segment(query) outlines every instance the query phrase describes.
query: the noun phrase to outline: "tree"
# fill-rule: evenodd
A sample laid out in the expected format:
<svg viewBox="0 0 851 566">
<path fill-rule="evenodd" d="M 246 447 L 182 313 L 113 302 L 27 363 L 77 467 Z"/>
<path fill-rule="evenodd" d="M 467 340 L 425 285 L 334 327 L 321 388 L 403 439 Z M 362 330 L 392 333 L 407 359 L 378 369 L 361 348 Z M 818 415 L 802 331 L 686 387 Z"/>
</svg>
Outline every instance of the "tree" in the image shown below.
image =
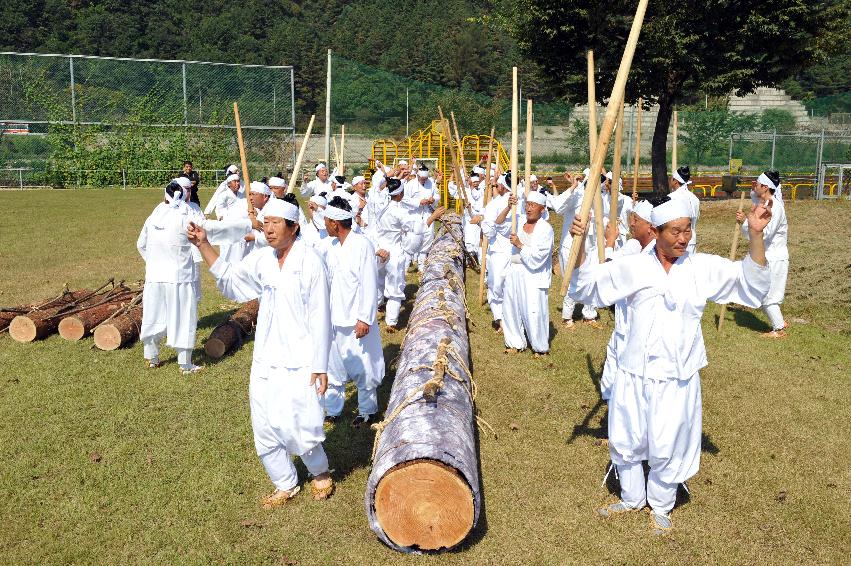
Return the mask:
<svg viewBox="0 0 851 566">
<path fill-rule="evenodd" d="M 746 132 L 754 129 L 758 121 L 758 116 L 752 115 L 746 115 L 729 111 L 725 108 L 713 110 L 686 110 L 680 113 L 683 131 L 681 135 L 684 145 L 688 148 L 687 157 L 694 159 L 694 164 L 708 164 L 704 159 L 715 150 L 726 147 L 726 143 L 733 132 Z"/>
<path fill-rule="evenodd" d="M 726 95 L 733 91 L 740 96 L 764 85 L 774 85 L 849 45 L 851 23 L 846 0 L 811 1 L 807 0 L 653 0 L 648 7 L 626 89 L 626 100 L 633 103 L 641 96 L 647 106 L 657 102 L 659 110 L 652 141 L 653 182 L 656 192 L 667 192 L 666 143 L 673 110 L 676 104 L 688 104 L 704 94 Z M 515 37 L 522 52 L 539 66 L 555 92 L 581 101 L 586 97 L 586 49 L 594 49 L 597 68 L 597 92 L 607 96 L 611 91 L 635 11 L 636 1 L 495 0 L 494 14 L 484 18 Z"/>
</svg>

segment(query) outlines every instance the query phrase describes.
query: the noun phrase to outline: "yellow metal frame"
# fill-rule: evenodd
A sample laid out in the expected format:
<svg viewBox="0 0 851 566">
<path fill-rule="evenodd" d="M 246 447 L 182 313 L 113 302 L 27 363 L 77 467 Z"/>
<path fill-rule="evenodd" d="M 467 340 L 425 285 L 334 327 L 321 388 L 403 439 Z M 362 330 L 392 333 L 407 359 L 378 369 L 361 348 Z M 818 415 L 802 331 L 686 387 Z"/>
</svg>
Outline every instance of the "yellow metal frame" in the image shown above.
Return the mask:
<svg viewBox="0 0 851 566">
<path fill-rule="evenodd" d="M 373 142 L 369 167 L 374 170 L 376 161 L 387 164 L 403 158 L 408 160 L 423 159 L 437 159 L 437 169 L 443 174 L 440 186 L 441 201 L 443 205 L 454 208 L 460 212 L 460 203 L 451 198 L 448 192 L 448 183 L 452 175 L 452 167 L 448 144 L 453 143 L 451 134 L 444 132 L 440 120 L 433 120 L 428 128 L 417 131 L 398 143 L 390 139 L 378 139 Z M 490 135 L 467 135 L 461 141 L 461 147 L 455 146 L 460 157 L 462 153 L 468 167 L 479 163 L 490 142 Z M 503 172 L 509 168 L 509 158 L 505 149 L 497 138 L 493 138 L 493 145 L 498 165 Z"/>
</svg>

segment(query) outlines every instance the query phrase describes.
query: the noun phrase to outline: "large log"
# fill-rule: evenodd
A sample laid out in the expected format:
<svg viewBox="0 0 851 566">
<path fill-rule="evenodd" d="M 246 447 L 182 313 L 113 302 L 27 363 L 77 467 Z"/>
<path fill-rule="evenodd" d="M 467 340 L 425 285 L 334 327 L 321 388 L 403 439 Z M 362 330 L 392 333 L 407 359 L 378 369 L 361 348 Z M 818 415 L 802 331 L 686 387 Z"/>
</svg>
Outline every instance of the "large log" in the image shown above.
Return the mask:
<svg viewBox="0 0 851 566">
<path fill-rule="evenodd" d="M 474 430 L 475 424 L 472 377 L 469 371 L 469 342 L 467 330 L 462 243 L 463 239 L 459 215 L 447 214 L 429 253 L 399 358 L 397 370 L 384 420 L 372 426 L 377 432 L 372 469 L 367 483 L 365 506 L 371 528 L 383 542 L 398 551 L 411 552 L 418 550 L 435 551 L 454 548 L 465 539 L 478 521 L 481 503 L 478 463 Z"/>
<path fill-rule="evenodd" d="M 259 301 L 255 300 L 246 303 L 223 323 L 217 326 L 213 331 L 204 346 L 205 352 L 209 357 L 217 359 L 222 357 L 232 349 L 243 342 L 245 337 L 252 333 L 256 324 L 259 308 Z"/>
<path fill-rule="evenodd" d="M 58 332 L 63 339 L 74 341 L 79 340 L 88 335 L 100 324 L 108 319 L 122 308 L 127 306 L 139 293 L 128 290 L 104 299 L 103 303 L 64 317 L 59 321 Z"/>
<path fill-rule="evenodd" d="M 142 309 L 140 305 L 132 308 L 126 313 L 117 316 L 107 322 L 100 325 L 94 330 L 94 341 L 96 346 L 102 350 L 110 351 L 133 342 L 138 338 L 142 320 Z"/>
<path fill-rule="evenodd" d="M 33 310 L 26 314 L 16 316 L 9 325 L 9 335 L 18 342 L 26 343 L 43 338 L 56 332 L 60 319 L 56 316 L 64 310 L 72 308 L 80 302 L 93 296 L 93 290 L 80 290 L 66 293 L 63 296 L 51 301 L 47 305 Z"/>
</svg>

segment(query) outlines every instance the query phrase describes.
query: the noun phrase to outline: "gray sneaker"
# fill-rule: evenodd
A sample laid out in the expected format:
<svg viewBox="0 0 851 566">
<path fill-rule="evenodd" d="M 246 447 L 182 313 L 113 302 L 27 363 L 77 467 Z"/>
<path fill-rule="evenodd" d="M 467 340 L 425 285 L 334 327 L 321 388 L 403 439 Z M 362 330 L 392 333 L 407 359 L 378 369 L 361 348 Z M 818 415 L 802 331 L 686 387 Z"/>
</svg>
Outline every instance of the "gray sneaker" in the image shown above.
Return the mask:
<svg viewBox="0 0 851 566">
<path fill-rule="evenodd" d="M 621 501 L 618 502 L 610 504 L 605 507 L 596 510 L 597 514 L 605 518 L 609 518 L 615 515 L 638 510 Z"/>
<path fill-rule="evenodd" d="M 668 534 L 673 528 L 672 520 L 669 514 L 659 513 L 654 510 L 651 514 L 651 525 L 653 534 L 658 535 Z"/>
</svg>

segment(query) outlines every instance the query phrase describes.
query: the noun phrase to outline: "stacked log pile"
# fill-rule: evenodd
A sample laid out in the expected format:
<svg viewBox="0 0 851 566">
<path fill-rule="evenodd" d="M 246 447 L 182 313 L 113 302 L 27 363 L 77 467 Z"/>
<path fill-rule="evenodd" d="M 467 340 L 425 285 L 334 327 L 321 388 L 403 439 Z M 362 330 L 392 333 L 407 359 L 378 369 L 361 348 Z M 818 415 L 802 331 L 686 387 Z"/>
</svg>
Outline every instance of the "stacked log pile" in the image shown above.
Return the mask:
<svg viewBox="0 0 851 566">
<path fill-rule="evenodd" d="M 447 550 L 455 547 L 467 537 L 478 520 L 481 504 L 478 462 L 475 438 L 474 387 L 470 371 L 464 279 L 463 240 L 460 217 L 447 214 L 429 253 L 398 362 L 397 371 L 384 421 L 372 426 L 377 432 L 372 469 L 367 483 L 365 506 L 371 528 L 384 543 L 402 552 Z"/>
</svg>

